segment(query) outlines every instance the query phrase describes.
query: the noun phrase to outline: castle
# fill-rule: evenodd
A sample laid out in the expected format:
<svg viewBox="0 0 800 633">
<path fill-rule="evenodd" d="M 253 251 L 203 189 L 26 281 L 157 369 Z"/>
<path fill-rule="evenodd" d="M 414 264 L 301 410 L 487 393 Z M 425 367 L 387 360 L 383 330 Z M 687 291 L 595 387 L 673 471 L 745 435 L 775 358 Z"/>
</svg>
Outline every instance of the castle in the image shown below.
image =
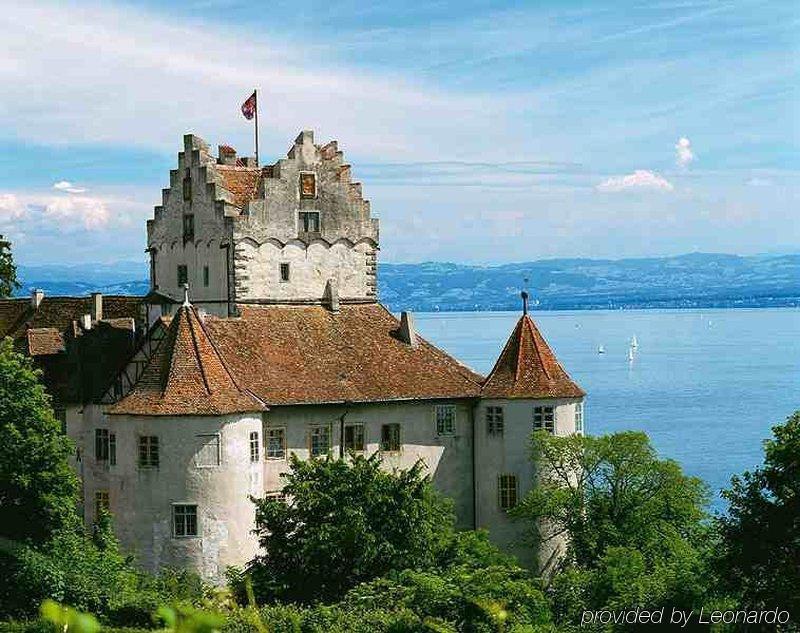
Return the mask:
<svg viewBox="0 0 800 633">
<path fill-rule="evenodd" d="M 120 541 L 148 569 L 177 565 L 194 569 L 210 581 L 221 582 L 227 566 L 244 564 L 257 553 L 252 496 L 279 495 L 290 454 L 303 458 L 381 452 L 386 468 L 409 467 L 421 459 L 435 486 L 453 500 L 460 528 L 487 528 L 493 541 L 525 558 L 521 526 L 507 515 L 535 481 L 527 444 L 532 429 L 563 435 L 583 432 L 583 390 L 566 374 L 525 309 L 488 377 L 481 376 L 419 336 L 410 312 L 397 318 L 377 301 L 378 222 L 335 141 L 316 145 L 311 131 L 303 131 L 284 158 L 266 168 L 222 145 L 215 157 L 204 140 L 189 134 L 147 230 L 151 291 L 143 297 L 50 298 L 35 290 L 29 299 L 0 300 L 0 335 L 13 337 L 18 348 L 37 360 L 65 431 L 78 447 L 73 462 L 82 478 L 84 517 L 90 524 L 103 507 L 111 510 Z M 532 561 L 545 568 L 559 553 L 557 544 Z"/>
</svg>

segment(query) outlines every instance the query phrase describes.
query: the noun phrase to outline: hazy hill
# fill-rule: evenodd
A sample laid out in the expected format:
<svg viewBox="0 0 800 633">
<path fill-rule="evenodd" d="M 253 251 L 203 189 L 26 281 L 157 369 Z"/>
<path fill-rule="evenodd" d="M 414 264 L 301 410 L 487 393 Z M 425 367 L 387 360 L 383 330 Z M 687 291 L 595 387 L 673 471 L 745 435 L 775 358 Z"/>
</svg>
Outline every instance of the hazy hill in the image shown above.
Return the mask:
<svg viewBox="0 0 800 633">
<path fill-rule="evenodd" d="M 612 260 L 557 259 L 489 266 L 426 262 L 417 264 L 379 264 L 379 289 L 381 300 L 392 309 L 437 310 L 518 309 L 518 295 L 527 278 L 528 289 L 540 309 L 647 307 L 735 307 L 800 305 L 800 255 L 742 257 L 733 255 L 697 253 L 673 257 Z M 148 290 L 146 264 L 137 262 L 121 262 L 116 264 L 75 266 L 19 266 L 23 287 L 19 294 L 26 295 L 31 287 L 41 287 L 49 294 L 81 295 L 96 290 L 110 294 L 143 294 Z"/>
</svg>

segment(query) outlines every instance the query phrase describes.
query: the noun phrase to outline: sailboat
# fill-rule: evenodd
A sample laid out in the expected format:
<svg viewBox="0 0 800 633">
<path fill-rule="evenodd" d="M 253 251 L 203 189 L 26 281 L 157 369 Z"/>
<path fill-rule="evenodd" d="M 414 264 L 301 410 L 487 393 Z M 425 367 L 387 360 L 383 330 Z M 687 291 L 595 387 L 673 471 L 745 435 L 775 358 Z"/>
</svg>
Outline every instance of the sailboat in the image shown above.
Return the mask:
<svg viewBox="0 0 800 633">
<path fill-rule="evenodd" d="M 634 349 L 631 345 L 628 350 L 628 361 L 632 363 L 634 359 Z"/>
<path fill-rule="evenodd" d="M 597 350 L 597 353 L 600 354 L 605 354 L 605 349 L 603 345 L 600 345 Z"/>
<path fill-rule="evenodd" d="M 638 341 L 636 335 L 634 334 L 631 339 L 630 346 L 634 350 L 638 348 Z"/>
</svg>

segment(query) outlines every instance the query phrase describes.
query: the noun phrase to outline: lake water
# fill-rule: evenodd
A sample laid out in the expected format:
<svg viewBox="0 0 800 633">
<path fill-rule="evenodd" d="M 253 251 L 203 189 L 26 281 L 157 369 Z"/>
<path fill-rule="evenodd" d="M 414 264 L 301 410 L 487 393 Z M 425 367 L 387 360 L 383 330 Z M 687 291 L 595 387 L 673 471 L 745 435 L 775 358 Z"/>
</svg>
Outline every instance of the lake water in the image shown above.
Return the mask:
<svg viewBox="0 0 800 633">
<path fill-rule="evenodd" d="M 800 309 L 781 308 L 722 310 L 560 311 L 531 313 L 567 371 L 587 391 L 586 426 L 588 433 L 599 434 L 628 429 L 645 430 L 661 455 L 679 461 L 687 473 L 703 478 L 713 490 L 712 504 L 717 510 L 725 506 L 717 492 L 728 485 L 731 476 L 762 463 L 762 441 L 770 436 L 772 427 L 800 408 Z M 477 312 L 473 313 L 416 313 L 417 329 L 427 338 L 486 376 L 520 315 L 516 313 Z M 640 345 L 632 363 L 627 360 L 628 343 L 635 334 Z M 604 345 L 605 355 L 596 353 L 599 345 Z"/>
</svg>

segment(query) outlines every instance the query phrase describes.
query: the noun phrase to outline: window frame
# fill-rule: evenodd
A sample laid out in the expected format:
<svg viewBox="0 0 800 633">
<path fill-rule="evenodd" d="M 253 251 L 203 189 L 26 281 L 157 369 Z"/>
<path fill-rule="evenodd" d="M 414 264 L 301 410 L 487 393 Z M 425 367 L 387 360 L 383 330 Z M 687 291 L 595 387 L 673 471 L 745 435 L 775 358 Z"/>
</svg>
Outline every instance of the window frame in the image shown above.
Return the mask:
<svg viewBox="0 0 800 633">
<path fill-rule="evenodd" d="M 318 210 L 298 210 L 298 233 L 319 233 L 321 230 L 321 212 Z M 313 223 L 309 221 L 312 217 L 317 219 Z M 309 228 L 313 224 L 317 228 Z"/>
<path fill-rule="evenodd" d="M 271 427 L 266 429 L 264 441 L 265 441 L 265 459 L 271 461 L 285 461 L 287 457 L 287 448 L 286 427 Z M 280 433 L 281 445 L 281 455 L 279 456 L 271 455 L 270 446 L 270 442 L 273 432 Z"/>
<path fill-rule="evenodd" d="M 110 450 L 109 429 L 103 428 L 96 428 L 95 431 L 95 453 L 94 451 L 95 462 L 99 464 L 109 464 Z"/>
<path fill-rule="evenodd" d="M 198 468 L 219 468 L 222 464 L 222 447 L 221 434 L 217 432 L 215 433 L 202 433 L 196 434 L 196 438 L 207 438 L 210 440 L 216 440 L 216 463 L 210 464 L 201 463 L 200 456 L 204 448 L 208 446 L 210 442 L 203 444 L 195 455 L 195 466 Z"/>
<path fill-rule="evenodd" d="M 298 190 L 300 199 L 316 199 L 318 196 L 318 185 L 316 172 L 310 171 L 300 171 L 298 175 Z M 304 178 L 308 178 L 310 176 L 313 183 L 313 194 L 304 193 Z"/>
<path fill-rule="evenodd" d="M 437 436 L 452 436 L 456 435 L 457 409 L 455 404 L 437 404 L 434 408 L 434 412 Z M 453 415 L 440 419 L 440 412 L 446 412 Z"/>
<path fill-rule="evenodd" d="M 485 412 L 486 430 L 486 434 L 491 437 L 503 437 L 504 433 L 504 407 L 499 405 L 486 406 Z"/>
<path fill-rule="evenodd" d="M 260 435 L 258 431 L 251 431 L 249 434 L 250 462 L 251 463 L 258 463 L 261 461 L 260 456 Z"/>
<path fill-rule="evenodd" d="M 533 430 L 536 431 L 541 430 L 550 433 L 551 435 L 555 435 L 556 422 L 556 405 L 538 405 L 533 407 L 532 417 L 533 421 Z"/>
<path fill-rule="evenodd" d="M 575 433 L 580 435 L 584 435 L 585 421 L 585 408 L 583 402 L 579 402 L 575 404 L 574 421 Z"/>
<path fill-rule="evenodd" d="M 309 428 L 308 445 L 309 457 L 313 459 L 330 455 L 332 448 L 332 435 L 330 425 L 313 425 Z M 327 445 L 325 451 L 320 453 L 315 453 L 314 442 L 315 434 L 320 431 L 324 431 L 327 437 Z"/>
<path fill-rule="evenodd" d="M 184 243 L 194 241 L 195 237 L 195 223 L 194 221 L 195 217 L 193 213 L 183 213 L 182 231 L 183 239 Z"/>
<path fill-rule="evenodd" d="M 499 509 L 506 512 L 516 507 L 519 502 L 519 481 L 517 475 L 513 473 L 502 473 L 498 475 L 497 485 L 498 505 Z M 513 482 L 513 486 L 507 486 L 509 479 Z"/>
<path fill-rule="evenodd" d="M 94 502 L 95 520 L 99 519 L 101 508 L 110 513 L 110 498 L 108 489 L 96 489 L 94 495 Z"/>
<path fill-rule="evenodd" d="M 184 502 L 175 502 L 171 504 L 172 512 L 172 534 L 173 538 L 185 539 L 186 538 L 197 538 L 200 536 L 199 515 L 198 503 Z M 189 533 L 188 529 L 188 524 L 184 523 L 184 533 L 178 534 L 178 509 L 184 510 L 182 516 L 184 522 L 189 517 L 193 516 L 194 522 L 194 533 Z M 184 509 L 193 508 L 193 513 L 186 513 Z"/>
<path fill-rule="evenodd" d="M 158 469 L 160 466 L 160 445 L 159 436 L 155 435 L 139 435 L 137 445 L 138 450 L 137 457 L 137 465 L 140 470 L 147 470 Z M 155 454 L 155 459 L 152 458 Z"/>
<path fill-rule="evenodd" d="M 403 443 L 402 442 L 402 425 L 399 423 L 387 423 L 381 425 L 381 430 L 380 443 L 379 445 L 381 453 L 392 454 L 398 454 L 402 452 Z M 396 448 L 388 447 L 387 449 L 387 443 L 385 439 L 384 429 L 396 429 L 395 437 L 393 436 L 389 438 L 390 441 L 394 440 L 396 443 Z M 394 442 L 391 446 L 395 446 Z"/>
<path fill-rule="evenodd" d="M 205 287 L 209 287 L 210 283 L 210 270 L 208 265 L 203 266 L 203 286 Z"/>
<path fill-rule="evenodd" d="M 291 280 L 291 269 L 290 262 L 279 262 L 279 283 L 289 283 Z"/>
<path fill-rule="evenodd" d="M 366 448 L 366 425 L 362 422 L 357 422 L 353 423 L 348 423 L 344 425 L 344 435 L 342 439 L 343 447 L 345 452 L 352 452 L 356 454 L 361 454 L 365 452 Z M 351 429 L 360 429 L 360 434 L 361 448 L 349 448 L 347 442 L 347 432 Z"/>
</svg>

